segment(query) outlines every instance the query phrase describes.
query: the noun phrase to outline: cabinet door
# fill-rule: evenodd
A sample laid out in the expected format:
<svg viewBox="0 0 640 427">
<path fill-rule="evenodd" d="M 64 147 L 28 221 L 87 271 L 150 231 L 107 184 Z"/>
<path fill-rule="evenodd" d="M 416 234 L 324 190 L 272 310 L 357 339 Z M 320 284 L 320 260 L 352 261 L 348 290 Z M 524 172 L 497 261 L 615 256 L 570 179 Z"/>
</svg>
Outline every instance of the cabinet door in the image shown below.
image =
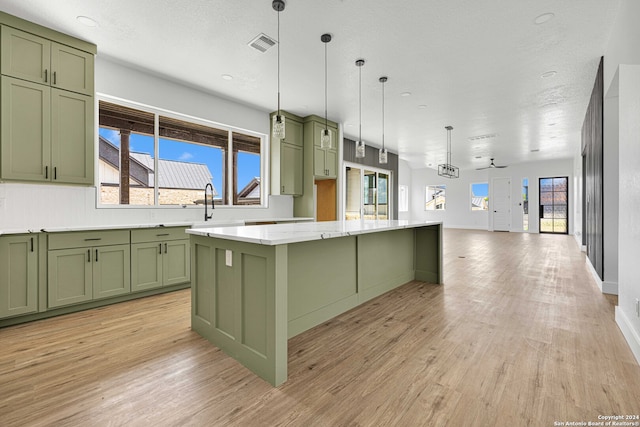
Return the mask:
<svg viewBox="0 0 640 427">
<path fill-rule="evenodd" d="M 325 150 L 325 167 L 327 170 L 327 176 L 331 178 L 337 178 L 337 170 L 338 158 L 337 151 L 333 150 Z"/>
<path fill-rule="evenodd" d="M 93 272 L 92 276 L 93 290 L 93 299 L 105 298 L 130 293 L 131 289 L 130 280 L 130 245 L 115 245 L 113 246 L 105 246 L 91 249 L 93 257 Z"/>
<path fill-rule="evenodd" d="M 281 194 L 297 195 L 301 195 L 303 191 L 303 154 L 302 147 L 285 143 L 281 143 L 281 163 L 280 167 L 281 177 L 281 183 L 282 189 Z"/>
<path fill-rule="evenodd" d="M 297 145 L 302 147 L 303 143 L 303 123 L 293 120 L 286 116 L 285 121 L 285 138 L 281 141 L 290 144 Z"/>
<path fill-rule="evenodd" d="M 314 148 L 314 156 L 313 160 L 314 166 L 314 176 L 319 177 L 323 177 L 327 176 L 327 172 L 325 162 L 325 151 L 317 146 L 314 145 L 313 150 Z"/>
<path fill-rule="evenodd" d="M 162 261 L 164 249 L 162 242 L 150 242 L 145 243 L 137 243 L 131 244 L 131 288 L 132 292 L 147 290 L 161 287 L 163 284 L 163 274 Z"/>
<path fill-rule="evenodd" d="M 92 252 L 90 248 L 76 248 L 70 249 L 52 250 L 48 251 L 48 306 L 51 308 L 90 301 L 93 297 L 92 278 Z"/>
<path fill-rule="evenodd" d="M 37 311 L 38 261 L 37 239 L 32 236 L 6 236 L 0 238 L 0 318 L 32 313 Z"/>
<path fill-rule="evenodd" d="M 1 71 L 2 75 L 12 76 L 21 79 L 43 84 L 49 84 L 50 78 L 50 58 L 51 42 L 47 40 L 25 32 L 6 26 L 2 26 Z"/>
<path fill-rule="evenodd" d="M 52 43 L 51 48 L 51 85 L 58 88 L 83 94 L 93 96 L 94 92 L 94 55 L 68 46 L 56 43 Z"/>
<path fill-rule="evenodd" d="M 169 286 L 190 282 L 190 247 L 188 238 L 181 240 L 163 242 L 163 286 Z"/>
<path fill-rule="evenodd" d="M 50 147 L 50 100 L 51 88 L 42 85 L 8 77 L 2 76 L 2 90 L 0 119 L 1 133 L 1 178 L 30 181 L 45 181 L 50 180 L 51 173 L 50 162 L 51 158 Z"/>
<path fill-rule="evenodd" d="M 51 89 L 51 152 L 52 178 L 54 182 L 85 184 L 93 184 L 93 141 L 94 103 L 91 97 L 57 89 Z"/>
</svg>

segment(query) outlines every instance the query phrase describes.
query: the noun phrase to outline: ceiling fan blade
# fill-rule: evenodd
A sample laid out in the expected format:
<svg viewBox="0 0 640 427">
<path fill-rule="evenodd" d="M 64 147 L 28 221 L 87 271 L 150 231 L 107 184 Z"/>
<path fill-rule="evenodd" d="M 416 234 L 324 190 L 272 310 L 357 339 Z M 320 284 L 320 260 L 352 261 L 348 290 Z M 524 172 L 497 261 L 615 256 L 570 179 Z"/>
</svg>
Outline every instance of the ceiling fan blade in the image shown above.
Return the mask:
<svg viewBox="0 0 640 427">
<path fill-rule="evenodd" d="M 496 168 L 505 168 L 509 166 L 504 165 L 506 166 L 493 166 Z"/>
<path fill-rule="evenodd" d="M 476 170 L 482 170 L 489 169 L 491 168 L 490 166 L 488 167 L 476 168 Z"/>
</svg>

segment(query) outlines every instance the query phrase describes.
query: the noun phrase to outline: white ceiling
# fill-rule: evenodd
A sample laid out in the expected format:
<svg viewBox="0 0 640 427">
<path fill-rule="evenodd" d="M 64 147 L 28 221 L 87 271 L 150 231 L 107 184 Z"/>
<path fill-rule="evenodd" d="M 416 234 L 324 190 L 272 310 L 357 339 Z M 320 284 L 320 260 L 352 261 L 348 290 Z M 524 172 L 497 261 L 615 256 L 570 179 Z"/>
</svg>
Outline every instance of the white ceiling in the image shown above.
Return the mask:
<svg viewBox="0 0 640 427">
<path fill-rule="evenodd" d="M 380 75 L 390 78 L 385 86 L 385 145 L 416 167 L 434 167 L 446 158 L 446 125 L 452 125 L 453 164 L 463 169 L 487 166 L 492 156 L 498 165 L 574 156 L 578 149 L 582 124 L 600 57 L 604 52 L 620 0 L 406 0 L 393 2 L 378 0 L 289 0 L 281 15 L 281 108 L 299 115 L 324 114 L 324 46 L 319 37 L 327 32 L 334 36 L 328 47 L 328 119 L 343 123 L 346 137 L 358 139 L 358 69 L 354 61 L 362 57 L 367 62 L 362 68 L 362 136 L 365 142 L 380 147 L 382 137 L 382 97 Z M 98 53 L 197 88 L 269 111 L 276 109 L 276 83 L 277 51 L 275 47 L 262 54 L 246 44 L 261 32 L 277 39 L 277 15 L 269 0 L 222 1 L 218 0 L 0 0 L 0 10 L 98 44 Z M 98 27 L 86 27 L 75 19 L 80 14 L 97 20 Z M 534 18 L 551 11 L 554 18 L 537 26 Z M 498 136 L 471 142 L 470 137 L 490 134 Z M 556 71 L 553 77 L 541 78 L 543 72 Z M 234 77 L 224 81 L 223 73 Z"/>
</svg>

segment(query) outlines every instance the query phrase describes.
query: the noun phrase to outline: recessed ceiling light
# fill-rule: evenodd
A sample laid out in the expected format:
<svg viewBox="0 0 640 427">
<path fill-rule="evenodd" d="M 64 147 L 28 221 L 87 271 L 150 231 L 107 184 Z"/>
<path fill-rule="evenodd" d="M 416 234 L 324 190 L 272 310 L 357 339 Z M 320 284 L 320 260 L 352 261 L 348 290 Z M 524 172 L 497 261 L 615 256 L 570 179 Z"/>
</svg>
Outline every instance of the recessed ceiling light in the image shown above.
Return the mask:
<svg viewBox="0 0 640 427">
<path fill-rule="evenodd" d="M 549 126 L 554 126 L 558 123 L 553 122 L 555 123 L 551 123 L 547 125 Z"/>
<path fill-rule="evenodd" d="M 411 96 L 411 92 L 404 92 L 400 94 L 400 96 L 405 97 Z"/>
<path fill-rule="evenodd" d="M 551 70 L 546 72 L 541 75 L 541 78 L 547 78 L 555 76 L 558 73 L 555 71 Z"/>
<path fill-rule="evenodd" d="M 475 159 L 480 159 L 483 157 L 479 156 L 475 156 Z"/>
<path fill-rule="evenodd" d="M 475 141 L 489 139 L 497 137 L 498 135 L 497 133 L 494 133 L 490 134 L 480 135 L 469 137 L 468 140 L 471 141 Z"/>
<path fill-rule="evenodd" d="M 539 152 L 541 150 L 539 149 L 533 149 L 529 150 L 533 153 L 535 152 Z"/>
<path fill-rule="evenodd" d="M 222 79 L 227 80 L 228 80 L 228 81 L 233 79 L 233 76 L 232 76 L 228 74 L 223 74 L 221 75 Z"/>
<path fill-rule="evenodd" d="M 554 18 L 554 13 L 545 13 L 538 16 L 534 19 L 534 24 L 539 25 L 547 22 Z"/>
<path fill-rule="evenodd" d="M 78 22 L 88 27 L 97 27 L 97 22 L 91 18 L 86 16 L 77 16 L 76 19 Z"/>
<path fill-rule="evenodd" d="M 423 105 L 419 105 L 418 108 L 421 109 L 426 109 L 427 107 L 427 105 L 421 104 Z"/>
</svg>

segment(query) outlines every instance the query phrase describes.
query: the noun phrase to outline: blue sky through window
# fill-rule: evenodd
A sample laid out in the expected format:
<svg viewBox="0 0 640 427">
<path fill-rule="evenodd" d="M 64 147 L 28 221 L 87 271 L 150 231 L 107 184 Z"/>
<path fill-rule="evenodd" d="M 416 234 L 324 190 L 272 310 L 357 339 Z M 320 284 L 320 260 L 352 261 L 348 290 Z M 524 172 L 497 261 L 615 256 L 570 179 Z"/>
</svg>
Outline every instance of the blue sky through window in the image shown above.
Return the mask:
<svg viewBox="0 0 640 427">
<path fill-rule="evenodd" d="M 213 184 L 219 194 L 217 198 L 221 198 L 223 191 L 223 178 L 222 161 L 223 151 L 218 148 L 196 144 L 164 139 L 160 138 L 160 159 L 206 164 L 213 177 Z M 238 192 L 242 189 L 255 177 L 260 177 L 260 156 L 256 154 L 240 152 L 238 156 Z M 154 139 L 150 136 L 131 133 L 130 141 L 130 151 L 148 153 L 153 159 L 154 155 Z M 98 134 L 120 148 L 120 136 L 118 131 L 110 129 L 100 128 Z"/>
<path fill-rule="evenodd" d="M 477 184 L 472 184 L 472 194 L 476 197 L 487 197 L 488 195 L 488 183 L 475 183 Z"/>
</svg>

